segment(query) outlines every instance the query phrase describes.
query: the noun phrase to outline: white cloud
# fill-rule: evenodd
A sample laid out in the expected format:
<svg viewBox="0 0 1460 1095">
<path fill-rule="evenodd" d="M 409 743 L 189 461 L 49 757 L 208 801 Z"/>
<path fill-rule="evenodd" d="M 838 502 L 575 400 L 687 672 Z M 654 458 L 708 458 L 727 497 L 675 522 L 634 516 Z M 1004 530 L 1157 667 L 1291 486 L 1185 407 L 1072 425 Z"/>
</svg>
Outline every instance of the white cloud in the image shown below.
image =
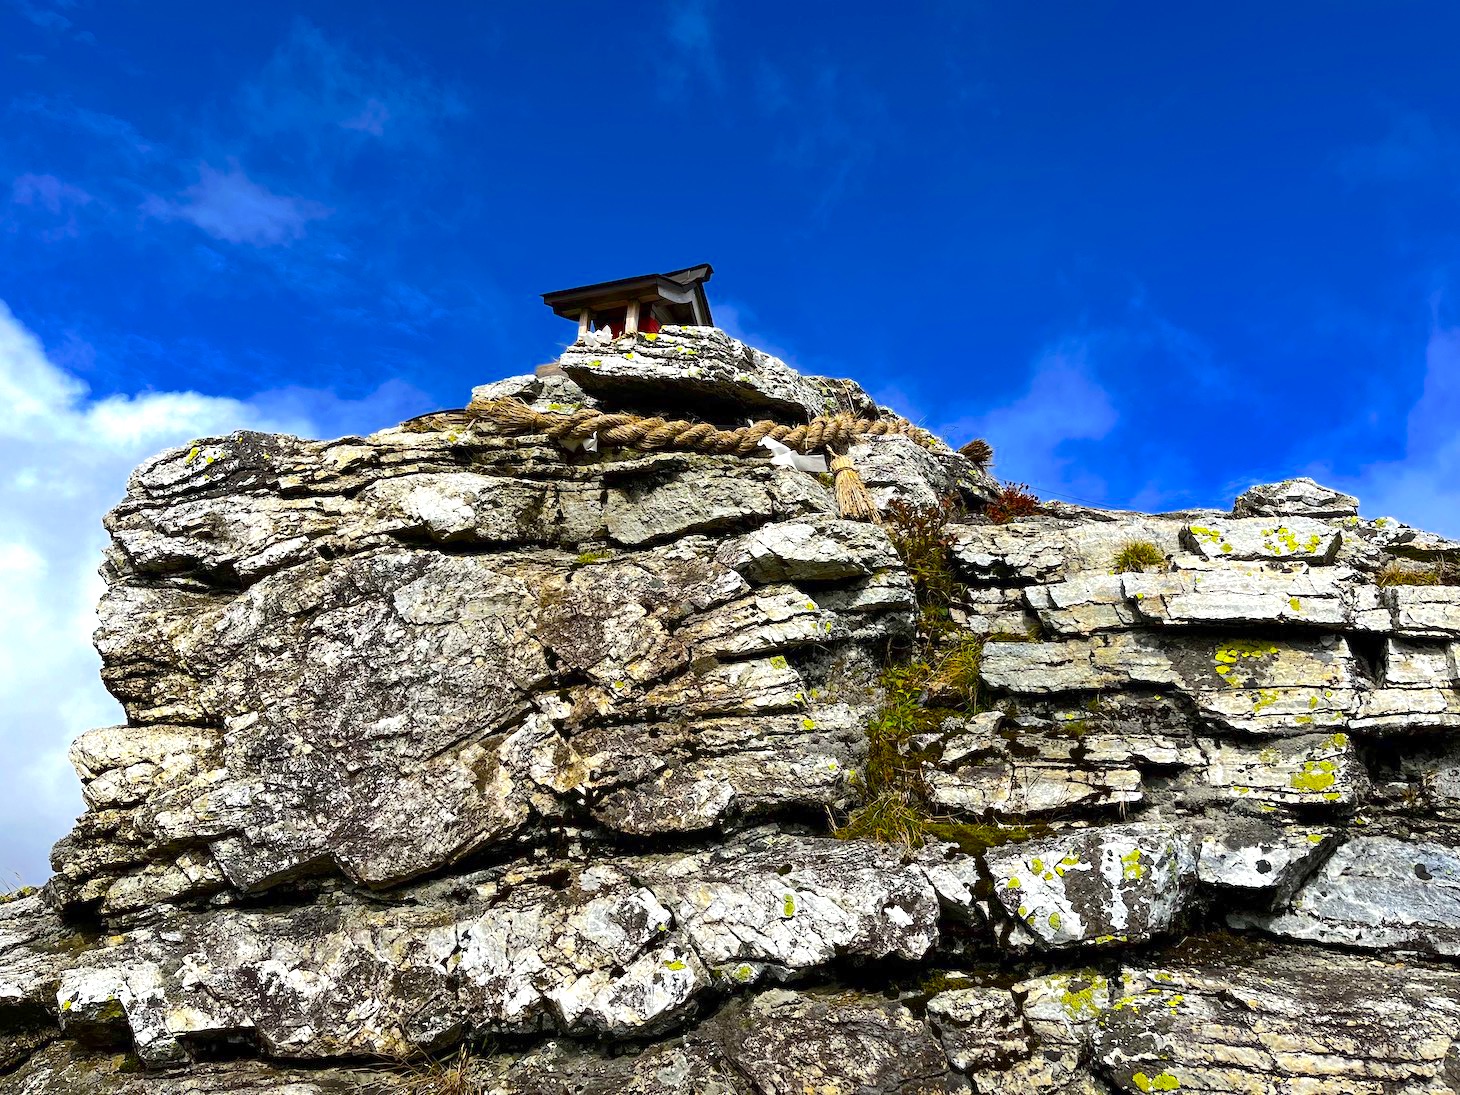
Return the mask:
<svg viewBox="0 0 1460 1095">
<path fill-rule="evenodd" d="M 144 212 L 162 219 L 181 219 L 189 221 L 211 236 L 233 243 L 245 243 L 261 247 L 288 243 L 303 237 L 307 222 L 329 216 L 332 210 L 314 201 L 274 193 L 252 180 L 235 164 L 225 173 L 202 164 L 198 183 L 184 190 L 182 202 L 169 202 L 152 195 L 143 206 Z"/>
<path fill-rule="evenodd" d="M 1335 483 L 1359 496 L 1363 512 L 1369 516 L 1389 515 L 1411 525 L 1453 537 L 1460 537 L 1460 427 L 1460 327 L 1433 327 L 1426 348 L 1426 371 L 1422 393 L 1407 415 L 1405 459 L 1369 465 L 1358 476 Z"/>
<path fill-rule="evenodd" d="M 986 438 L 995 448 L 996 471 L 1030 484 L 1036 492 L 1050 497 L 1099 505 L 1105 504 L 1106 483 L 1078 462 L 1072 442 L 1098 441 L 1114 430 L 1119 418 L 1105 389 L 1089 373 L 1084 344 L 1070 341 L 1050 349 L 1036 362 L 1028 389 L 1012 402 L 977 415 L 963 417 L 932 428 L 956 447 L 974 437 Z"/>
<path fill-rule="evenodd" d="M 121 498 L 129 471 L 148 455 L 198 436 L 222 434 L 244 428 L 317 435 L 322 430 L 377 428 L 418 410 L 423 397 L 402 384 L 389 385 L 361 402 L 344 401 L 331 394 L 298 389 L 260 394 L 247 400 L 208 396 L 193 392 L 155 392 L 90 399 L 85 384 L 50 361 L 38 340 L 0 303 L 0 458 L 0 769 L 7 777 L 0 803 L 0 884 L 19 874 L 30 883 L 48 876 L 47 853 L 81 809 L 78 783 L 65 757 L 70 741 L 84 729 L 120 722 L 121 710 L 101 686 L 90 636 L 102 583 L 96 572 L 105 542 L 100 517 Z"/>
</svg>

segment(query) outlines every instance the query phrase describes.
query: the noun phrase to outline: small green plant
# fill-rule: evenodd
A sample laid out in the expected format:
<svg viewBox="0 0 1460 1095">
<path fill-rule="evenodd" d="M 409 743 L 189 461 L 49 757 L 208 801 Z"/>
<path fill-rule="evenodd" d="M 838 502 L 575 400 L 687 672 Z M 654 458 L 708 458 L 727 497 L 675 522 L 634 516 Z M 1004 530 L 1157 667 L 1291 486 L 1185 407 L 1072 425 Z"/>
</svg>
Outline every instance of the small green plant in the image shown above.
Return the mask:
<svg viewBox="0 0 1460 1095">
<path fill-rule="evenodd" d="M 1114 568 L 1117 573 L 1134 572 L 1142 572 L 1163 566 L 1166 561 L 1165 556 L 1155 544 L 1145 540 L 1132 539 L 1125 542 L 1116 554 L 1113 561 Z"/>
<path fill-rule="evenodd" d="M 987 441 L 980 439 L 974 439 L 959 448 L 958 452 L 971 462 L 974 466 L 982 470 L 987 469 L 992 462 L 993 456 L 993 450 Z"/>
<path fill-rule="evenodd" d="M 896 500 L 888 505 L 886 512 L 886 530 L 912 581 L 919 610 L 918 637 L 925 653 L 952 628 L 951 609 L 961 596 L 963 588 L 954 571 L 951 554 L 952 536 L 948 529 L 950 522 L 961 513 L 961 508 L 954 497 L 947 496 L 931 507 L 912 507 Z"/>
<path fill-rule="evenodd" d="M 1027 484 L 1005 481 L 996 495 L 985 507 L 985 515 L 995 524 L 1004 524 L 1019 518 L 1032 515 L 1037 512 L 1039 500 L 1029 489 Z"/>
<path fill-rule="evenodd" d="M 971 712 L 978 711 L 980 701 L 979 676 L 984 640 L 976 635 L 964 635 L 941 658 L 930 682 L 930 690 L 942 698 L 951 698 L 963 708 Z"/>
</svg>

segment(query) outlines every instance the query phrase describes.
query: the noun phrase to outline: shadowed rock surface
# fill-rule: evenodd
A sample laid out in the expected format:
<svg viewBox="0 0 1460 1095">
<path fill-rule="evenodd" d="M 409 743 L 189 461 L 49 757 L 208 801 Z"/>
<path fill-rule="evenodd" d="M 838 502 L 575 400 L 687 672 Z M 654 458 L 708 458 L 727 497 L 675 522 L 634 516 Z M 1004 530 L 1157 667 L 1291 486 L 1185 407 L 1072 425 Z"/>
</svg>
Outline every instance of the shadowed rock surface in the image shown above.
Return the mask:
<svg viewBox="0 0 1460 1095">
<path fill-rule="evenodd" d="M 97 647 L 128 724 L 85 733 L 72 749 L 89 810 L 54 851 L 55 878 L 40 892 L 0 903 L 0 1093 L 156 1095 L 238 1092 L 726 1093 L 1460 1092 L 1460 587 L 1379 583 L 1390 562 L 1420 569 L 1460 558 L 1460 544 L 1358 511 L 1356 500 L 1304 479 L 1251 488 L 1229 513 L 1132 514 L 1052 504 L 1004 525 L 983 515 L 999 484 L 940 444 L 869 437 L 850 452 L 887 524 L 840 518 L 829 480 L 756 457 L 578 450 L 449 415 L 330 443 L 248 433 L 200 440 L 147 461 L 112 514 Z M 565 353 L 562 375 L 512 378 L 477 389 L 476 402 L 515 395 L 539 407 L 695 415 L 720 425 L 833 412 L 885 415 L 853 382 L 806 377 L 715 330 L 673 328 Z M 911 845 L 840 838 L 892 764 L 927 826 Z M 908 516 L 948 500 L 932 537 L 947 574 L 945 601 L 928 602 L 928 557 L 909 555 Z"/>
</svg>

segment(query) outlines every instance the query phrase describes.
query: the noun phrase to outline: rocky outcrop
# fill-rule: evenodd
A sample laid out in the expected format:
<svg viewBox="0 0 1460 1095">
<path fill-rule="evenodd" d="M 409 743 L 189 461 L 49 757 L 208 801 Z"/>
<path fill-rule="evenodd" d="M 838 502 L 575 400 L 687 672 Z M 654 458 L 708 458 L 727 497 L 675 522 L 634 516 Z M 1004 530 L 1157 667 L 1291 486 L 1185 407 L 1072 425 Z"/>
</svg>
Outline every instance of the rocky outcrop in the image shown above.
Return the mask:
<svg viewBox="0 0 1460 1095">
<path fill-rule="evenodd" d="M 1460 545 L 1385 519 L 1361 520 L 1355 500 L 1302 479 L 1248 490 L 1231 513 L 1128 514 L 1057 505 L 1002 525 L 982 513 L 998 484 L 951 450 L 903 436 L 865 438 L 850 453 L 885 523 L 841 518 L 829 479 L 756 457 L 562 448 L 542 436 L 508 437 L 470 416 L 441 414 L 370 436 L 321 442 L 247 433 L 201 440 L 145 463 L 112 514 L 97 646 L 128 723 L 83 734 L 72 750 L 89 809 L 54 852 L 55 876 L 43 891 L 0 904 L 0 1093 L 715 1092 L 1435 1092 L 1460 1089 L 1460 861 L 1460 588 L 1389 584 L 1395 559 L 1418 569 L 1456 556 Z M 570 348 L 557 371 L 484 385 L 472 405 L 515 396 L 537 407 L 693 415 L 722 426 L 835 412 L 886 415 L 853 382 L 808 378 L 717 331 L 675 329 Z"/>
</svg>

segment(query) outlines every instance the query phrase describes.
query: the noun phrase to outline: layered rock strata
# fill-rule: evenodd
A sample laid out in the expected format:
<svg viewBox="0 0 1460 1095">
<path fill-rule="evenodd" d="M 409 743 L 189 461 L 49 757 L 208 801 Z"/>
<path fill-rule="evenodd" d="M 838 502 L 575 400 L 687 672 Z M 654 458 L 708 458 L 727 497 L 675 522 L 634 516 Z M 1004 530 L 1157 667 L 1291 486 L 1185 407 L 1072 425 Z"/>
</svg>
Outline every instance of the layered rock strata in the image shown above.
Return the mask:
<svg viewBox="0 0 1460 1095">
<path fill-rule="evenodd" d="M 998 526 L 981 513 L 998 484 L 953 451 L 872 437 L 851 452 L 889 524 L 839 518 L 829 481 L 760 458 L 562 449 L 540 437 L 503 438 L 486 423 L 431 417 L 367 437 L 324 442 L 246 433 L 201 440 L 145 463 L 112 514 L 97 646 L 128 724 L 83 734 L 72 750 L 89 809 L 54 852 L 55 876 L 42 892 L 0 903 L 0 1093 L 673 1092 L 1443 1092 L 1460 1090 L 1460 587 L 1380 584 L 1387 566 L 1454 560 L 1460 545 L 1386 519 L 1363 520 L 1353 499 L 1303 479 L 1251 489 L 1227 512 L 1144 515 L 1050 505 Z M 883 413 L 853 382 L 808 378 L 712 329 L 675 329 L 567 351 L 560 375 L 511 378 L 477 391 L 477 403 L 510 394 L 544 408 L 693 413 L 721 425 L 834 412 Z M 869 728 L 887 715 L 889 663 L 970 655 L 977 678 L 954 699 L 932 686 L 912 698 L 931 728 L 898 743 L 935 828 L 918 848 L 835 836 L 869 794 Z M 957 581 L 947 623 L 932 646 L 899 521 L 951 498 L 958 513 L 937 535 Z"/>
</svg>

